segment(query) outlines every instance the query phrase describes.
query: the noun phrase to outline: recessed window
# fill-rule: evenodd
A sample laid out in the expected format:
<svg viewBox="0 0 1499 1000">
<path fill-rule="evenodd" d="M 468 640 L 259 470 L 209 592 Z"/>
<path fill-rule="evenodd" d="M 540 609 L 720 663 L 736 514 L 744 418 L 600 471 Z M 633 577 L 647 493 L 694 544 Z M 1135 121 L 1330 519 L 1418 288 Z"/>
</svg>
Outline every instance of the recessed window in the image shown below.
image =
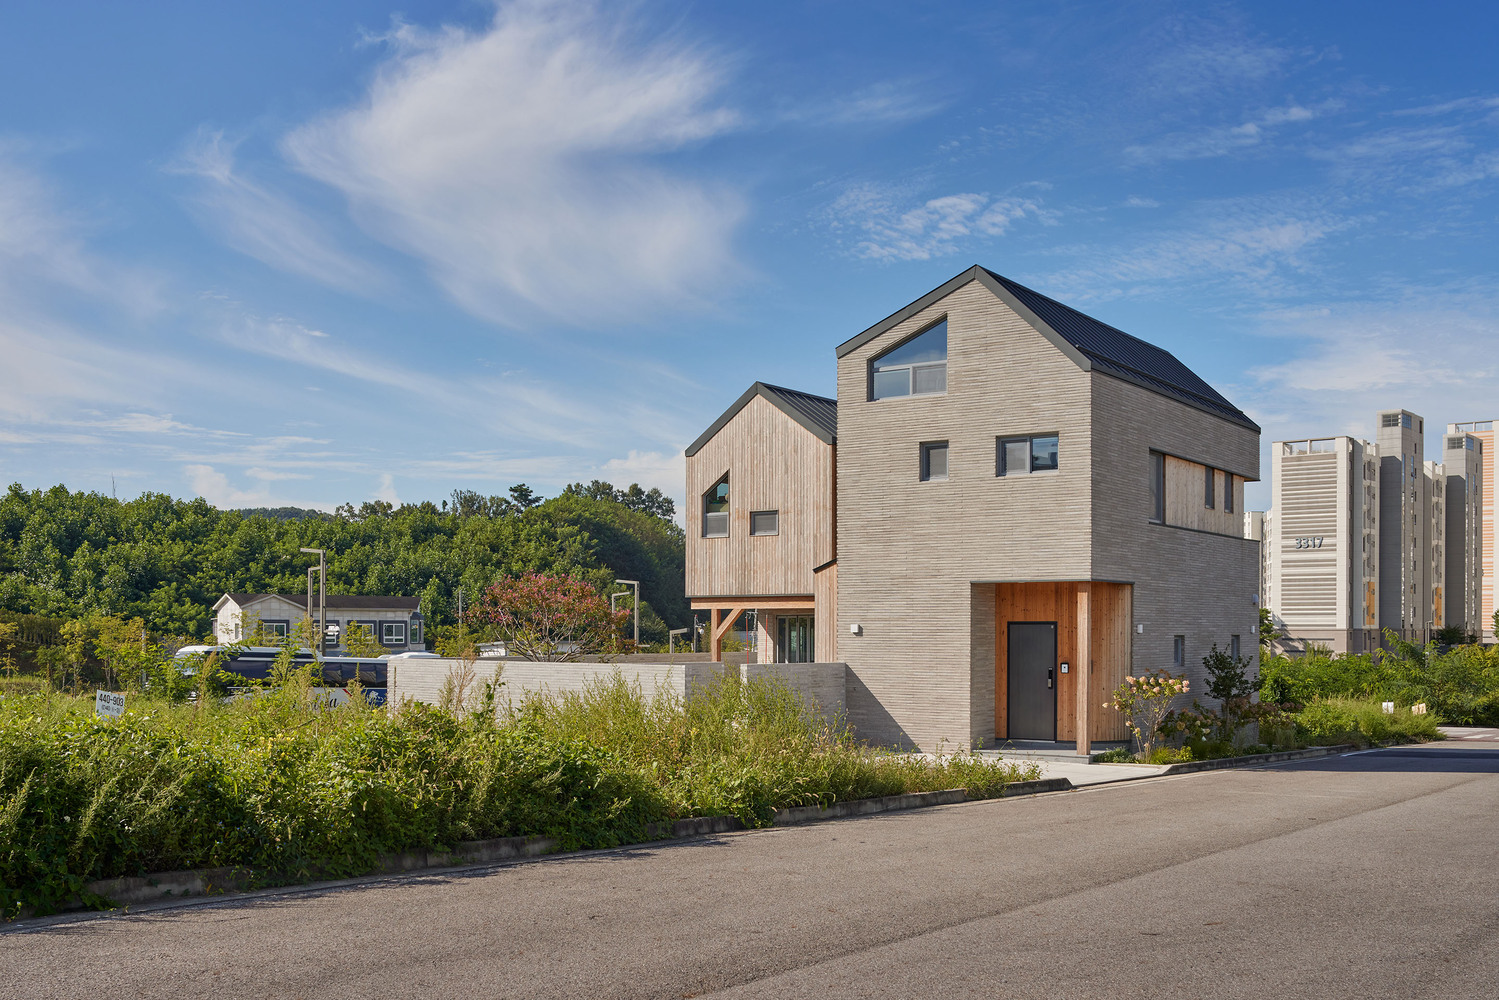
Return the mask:
<svg viewBox="0 0 1499 1000">
<path fill-rule="evenodd" d="M 1058 469 L 1058 436 L 1054 434 L 997 439 L 996 476 L 1020 475 L 1043 471 L 1053 471 Z"/>
<path fill-rule="evenodd" d="M 932 442 L 922 444 L 920 455 L 920 480 L 925 481 L 943 481 L 948 479 L 948 442 Z"/>
<path fill-rule="evenodd" d="M 1152 509 L 1151 520 L 1161 524 L 1165 524 L 1165 457 L 1163 453 L 1150 451 L 1151 465 L 1151 481 Z"/>
<path fill-rule="evenodd" d="M 263 623 L 263 630 L 267 635 L 282 638 L 286 637 L 288 633 L 288 623 L 283 621 L 267 621 Z"/>
<path fill-rule="evenodd" d="M 403 622 L 383 622 L 381 640 L 384 645 L 406 644 L 406 633 L 407 625 Z"/>
<path fill-rule="evenodd" d="M 1230 640 L 1230 655 L 1236 660 L 1240 659 L 1241 651 L 1241 642 L 1240 635 L 1231 635 Z"/>
<path fill-rule="evenodd" d="M 1224 472 L 1224 495 L 1223 510 L 1227 513 L 1234 513 L 1234 478 L 1232 473 L 1228 472 Z"/>
<path fill-rule="evenodd" d="M 1184 671 L 1186 666 L 1185 635 L 1177 635 L 1173 637 L 1173 669 L 1180 671 Z"/>
<path fill-rule="evenodd" d="M 768 511 L 758 511 L 750 513 L 750 535 L 778 535 L 778 511 L 774 510 Z"/>
<path fill-rule="evenodd" d="M 871 398 L 875 400 L 901 396 L 942 393 L 946 392 L 947 321 L 944 319 L 873 360 L 871 364 Z"/>
<path fill-rule="evenodd" d="M 703 516 L 702 533 L 703 537 L 727 537 L 729 533 L 729 478 L 726 473 L 715 485 L 703 495 Z"/>
<path fill-rule="evenodd" d="M 1204 466 L 1204 502 L 1205 508 L 1210 509 L 1215 508 L 1216 476 L 1216 472 L 1212 467 Z"/>
</svg>

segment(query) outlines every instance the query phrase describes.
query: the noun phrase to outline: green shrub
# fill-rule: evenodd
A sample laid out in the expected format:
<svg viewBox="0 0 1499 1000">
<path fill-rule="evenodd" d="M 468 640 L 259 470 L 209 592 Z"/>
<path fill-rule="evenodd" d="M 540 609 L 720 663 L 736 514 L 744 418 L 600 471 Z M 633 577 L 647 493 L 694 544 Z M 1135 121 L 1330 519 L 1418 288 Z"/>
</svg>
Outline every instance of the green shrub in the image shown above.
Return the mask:
<svg viewBox="0 0 1499 1000">
<path fill-rule="evenodd" d="M 1397 707 L 1393 714 L 1385 713 L 1380 702 L 1369 700 L 1341 699 L 1316 699 L 1306 705 L 1297 717 L 1298 734 L 1304 741 L 1328 745 L 1346 743 L 1354 743 L 1361 746 L 1391 742 L 1413 742 L 1442 739 L 1438 730 L 1439 718 L 1433 714 L 1414 714 L 1409 707 Z"/>
<path fill-rule="evenodd" d="M 367 708 L 359 698 L 335 710 L 318 709 L 303 682 L 222 704 L 210 699 L 191 706 L 134 695 L 118 721 L 94 717 L 92 699 L 50 694 L 0 698 L 0 915 L 13 918 L 23 906 L 47 913 L 101 878 L 198 867 L 245 866 L 264 885 L 371 872 L 379 855 L 491 837 L 533 835 L 554 837 L 564 849 L 606 847 L 645 840 L 649 824 L 687 816 L 733 814 L 750 826 L 767 824 L 776 809 L 903 792 L 965 787 L 974 799 L 999 794 L 1007 782 L 1037 776 L 1037 769 L 960 754 L 936 758 L 876 752 L 857 743 L 839 722 L 821 719 L 782 685 L 722 682 L 688 703 L 668 695 L 649 701 L 617 676 L 578 695 L 529 699 L 501 718 L 408 705 L 393 713 Z"/>
</svg>

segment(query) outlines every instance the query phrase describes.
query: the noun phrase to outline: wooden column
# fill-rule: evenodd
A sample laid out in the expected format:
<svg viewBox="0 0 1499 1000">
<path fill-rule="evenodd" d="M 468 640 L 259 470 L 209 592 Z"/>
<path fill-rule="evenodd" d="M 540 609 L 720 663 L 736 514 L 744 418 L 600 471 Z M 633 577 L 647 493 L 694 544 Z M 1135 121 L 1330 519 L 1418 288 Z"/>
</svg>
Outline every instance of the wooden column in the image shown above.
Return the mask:
<svg viewBox="0 0 1499 1000">
<path fill-rule="evenodd" d="M 1090 711 L 1092 660 L 1092 589 L 1090 583 L 1082 582 L 1077 585 L 1076 600 L 1077 607 L 1076 614 L 1077 642 L 1073 670 L 1077 673 L 1074 682 L 1076 695 L 1075 700 L 1075 712 L 1076 751 L 1079 756 L 1087 757 L 1091 751 L 1090 728 Z"/>
<path fill-rule="evenodd" d="M 745 608 L 733 608 L 724 616 L 723 610 L 714 608 L 711 613 L 712 617 L 710 646 L 713 662 L 723 662 L 723 640 L 727 632 L 743 613 Z"/>
</svg>

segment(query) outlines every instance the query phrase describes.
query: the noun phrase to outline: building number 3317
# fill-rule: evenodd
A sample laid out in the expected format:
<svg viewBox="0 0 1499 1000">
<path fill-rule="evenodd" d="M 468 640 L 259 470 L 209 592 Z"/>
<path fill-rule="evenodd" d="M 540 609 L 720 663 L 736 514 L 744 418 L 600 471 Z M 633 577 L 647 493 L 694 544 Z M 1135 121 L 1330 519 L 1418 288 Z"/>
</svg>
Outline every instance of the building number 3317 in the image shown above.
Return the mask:
<svg viewBox="0 0 1499 1000">
<path fill-rule="evenodd" d="M 1295 537 L 1295 549 L 1314 549 L 1321 548 L 1323 544 L 1323 536 L 1315 536 L 1311 537 Z"/>
</svg>

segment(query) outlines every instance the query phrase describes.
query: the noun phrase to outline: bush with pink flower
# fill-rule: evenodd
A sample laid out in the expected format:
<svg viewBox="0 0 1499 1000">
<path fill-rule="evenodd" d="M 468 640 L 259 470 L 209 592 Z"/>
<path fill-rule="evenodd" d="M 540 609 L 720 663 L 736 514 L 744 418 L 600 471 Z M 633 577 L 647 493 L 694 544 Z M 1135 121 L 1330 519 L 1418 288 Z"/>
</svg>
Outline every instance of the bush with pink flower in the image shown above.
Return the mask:
<svg viewBox="0 0 1499 1000">
<path fill-rule="evenodd" d="M 1151 758 L 1160 737 L 1159 727 L 1176 698 L 1189 692 L 1189 684 L 1185 676 L 1175 676 L 1164 670 L 1156 670 L 1137 676 L 1127 676 L 1103 707 L 1117 711 L 1125 717 L 1126 725 L 1140 746 L 1142 757 L 1147 760 Z"/>
</svg>

